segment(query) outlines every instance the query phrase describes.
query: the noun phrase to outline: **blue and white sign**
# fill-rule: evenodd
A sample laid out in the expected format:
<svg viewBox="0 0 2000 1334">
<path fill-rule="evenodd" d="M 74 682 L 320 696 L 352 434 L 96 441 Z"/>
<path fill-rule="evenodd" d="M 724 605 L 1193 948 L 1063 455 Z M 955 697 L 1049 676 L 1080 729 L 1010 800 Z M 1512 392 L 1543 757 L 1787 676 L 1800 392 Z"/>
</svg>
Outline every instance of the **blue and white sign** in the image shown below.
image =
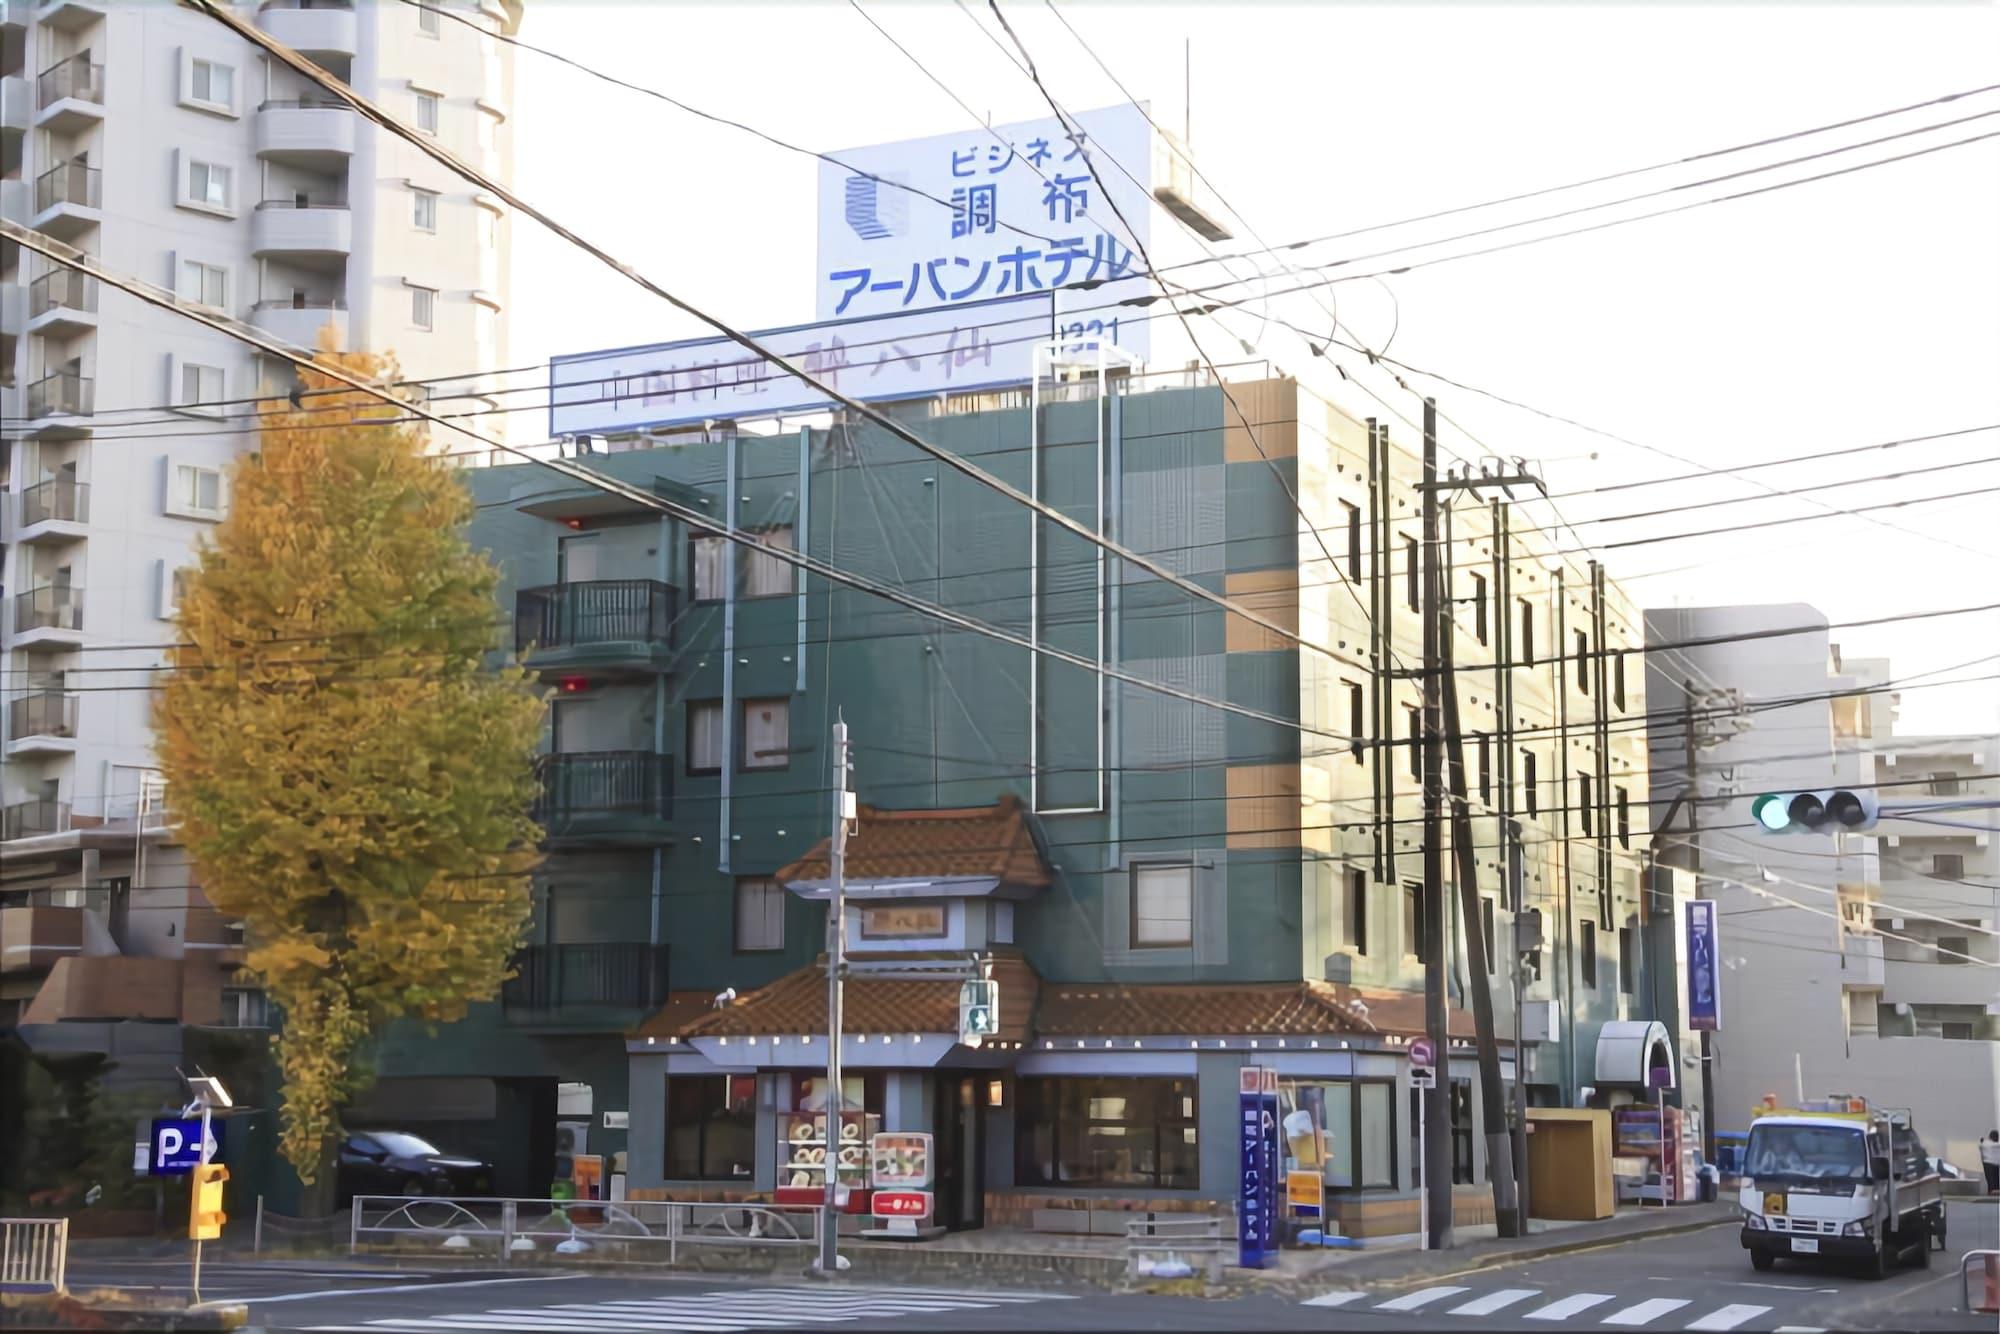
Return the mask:
<svg viewBox="0 0 2000 1334">
<path fill-rule="evenodd" d="M 1147 292 L 1141 249 L 1150 249 L 1155 135 L 1142 110 L 1130 104 L 1073 115 L 1079 135 L 1052 118 L 831 152 L 820 168 L 815 308 L 821 321 L 1054 292 L 1058 319 L 1079 338 L 1108 338 L 1139 361 L 1148 356 L 1147 322 L 1111 321 L 1146 312 L 1114 303 Z"/>
<path fill-rule="evenodd" d="M 834 388 L 859 400 L 889 401 L 1027 382 L 1033 376 L 1033 349 L 1055 337 L 1052 295 L 1032 294 L 932 310 L 757 331 L 750 336 Z M 717 337 L 551 358 L 551 435 L 613 433 L 717 419 L 814 411 L 833 401 L 804 381 L 729 339 Z"/>
<path fill-rule="evenodd" d="M 1279 1199 L 1281 1161 L 1277 1145 L 1278 1111 L 1276 1071 L 1267 1067 L 1245 1066 L 1239 1070 L 1239 1125 L 1240 1167 L 1238 1204 L 1239 1266 L 1247 1268 L 1268 1268 L 1276 1254 L 1275 1222 Z"/>
<path fill-rule="evenodd" d="M 202 1130 L 202 1118 L 162 1118 L 153 1119 L 149 1173 L 156 1176 L 188 1174 L 201 1160 L 200 1145 Z M 224 1131 L 224 1122 L 211 1120 L 207 1160 L 220 1160 Z"/>
<path fill-rule="evenodd" d="M 1697 899 L 1686 902 L 1687 986 L 1687 1025 L 1690 1031 L 1720 1031 L 1720 971 L 1716 903 L 1712 900 Z"/>
</svg>

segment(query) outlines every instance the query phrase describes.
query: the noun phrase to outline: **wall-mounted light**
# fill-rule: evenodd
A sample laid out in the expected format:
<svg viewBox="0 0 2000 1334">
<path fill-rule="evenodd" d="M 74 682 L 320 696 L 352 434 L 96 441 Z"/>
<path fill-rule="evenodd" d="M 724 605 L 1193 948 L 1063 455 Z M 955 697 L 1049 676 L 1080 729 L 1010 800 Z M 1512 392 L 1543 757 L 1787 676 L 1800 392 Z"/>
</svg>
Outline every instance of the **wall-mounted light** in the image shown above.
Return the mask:
<svg viewBox="0 0 2000 1334">
<path fill-rule="evenodd" d="M 994 1108 L 1004 1107 L 1004 1081 L 997 1078 L 989 1080 L 987 1087 L 987 1106 Z"/>
</svg>

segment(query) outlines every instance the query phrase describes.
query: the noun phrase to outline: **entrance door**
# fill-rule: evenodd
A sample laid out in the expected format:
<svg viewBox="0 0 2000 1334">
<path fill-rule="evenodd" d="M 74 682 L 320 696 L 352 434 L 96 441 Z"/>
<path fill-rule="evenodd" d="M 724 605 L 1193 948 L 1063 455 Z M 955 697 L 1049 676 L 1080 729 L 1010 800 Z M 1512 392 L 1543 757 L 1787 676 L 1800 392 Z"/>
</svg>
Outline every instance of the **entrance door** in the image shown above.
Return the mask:
<svg viewBox="0 0 2000 1334">
<path fill-rule="evenodd" d="M 936 1162 L 934 1188 L 935 1223 L 954 1231 L 983 1227 L 984 1167 L 985 1076 L 975 1073 L 938 1073 L 935 1079 L 934 1142 Z"/>
</svg>

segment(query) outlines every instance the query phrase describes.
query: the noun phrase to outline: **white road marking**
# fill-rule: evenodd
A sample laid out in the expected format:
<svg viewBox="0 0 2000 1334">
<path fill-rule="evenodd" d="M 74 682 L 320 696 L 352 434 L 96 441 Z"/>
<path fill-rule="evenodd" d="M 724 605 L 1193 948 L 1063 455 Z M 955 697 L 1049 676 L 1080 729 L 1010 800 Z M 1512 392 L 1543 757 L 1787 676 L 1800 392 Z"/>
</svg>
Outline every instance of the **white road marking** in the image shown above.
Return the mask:
<svg viewBox="0 0 2000 1334">
<path fill-rule="evenodd" d="M 1686 1326 L 1688 1331 L 1729 1331 L 1751 1319 L 1770 1311 L 1771 1307 L 1764 1305 L 1731 1304 L 1720 1308 Z"/>
<path fill-rule="evenodd" d="M 1601 1323 L 1609 1325 L 1636 1326 L 1647 1324 L 1660 1316 L 1689 1304 L 1689 1299 L 1654 1298 L 1646 1300 L 1625 1308 L 1604 1318 Z"/>
<path fill-rule="evenodd" d="M 652 1321 L 689 1321 L 706 1324 L 726 1321 L 742 1328 L 784 1327 L 805 1323 L 847 1322 L 855 1317 L 799 1317 L 779 1312 L 750 1312 L 724 1308 L 714 1303 L 680 1302 L 660 1302 L 642 1310 L 614 1309 L 597 1306 L 566 1306 L 535 1308 L 500 1308 L 485 1314 L 514 1318 L 555 1319 L 579 1328 L 634 1327 Z"/>
<path fill-rule="evenodd" d="M 1540 1289 L 1503 1289 L 1479 1297 L 1449 1310 L 1447 1314 L 1476 1316 L 1490 1314 L 1532 1296 L 1539 1295 Z"/>
<path fill-rule="evenodd" d="M 1573 1315 L 1613 1299 L 1614 1294 L 1578 1293 L 1560 1299 L 1536 1310 L 1525 1314 L 1524 1318 L 1551 1321 L 1567 1320 Z"/>
<path fill-rule="evenodd" d="M 1811 1327 L 1784 1325 L 1776 1328 L 1773 1334 L 1826 1334 L 1824 1327 Z"/>
<path fill-rule="evenodd" d="M 1413 1311 L 1432 1303 L 1469 1290 L 1463 1286 L 1438 1286 L 1425 1289 L 1380 1303 L 1373 1309 L 1388 1311 Z"/>
<path fill-rule="evenodd" d="M 734 1334 L 745 1326 L 720 1320 L 645 1321 L 633 1320 L 621 1326 L 598 1325 L 585 1326 L 553 1314 L 542 1316 L 503 1316 L 481 1313 L 463 1313 L 424 1318 L 398 1318 L 370 1322 L 369 1328 L 376 1330 L 408 1330 L 431 1331 L 491 1329 L 513 1331 L 552 1331 L 623 1328 L 686 1332 L 690 1334 Z"/>
<path fill-rule="evenodd" d="M 531 1276 L 351 1289 L 332 1289 L 267 1296 L 257 1296 L 241 1299 L 253 1305 L 355 1295 L 375 1296 L 390 1293 L 469 1289 L 508 1284 L 554 1282 L 584 1278 L 587 1274 L 559 1273 L 543 1276 Z"/>
<path fill-rule="evenodd" d="M 1302 1305 L 1318 1307 L 1339 1307 L 1369 1295 L 1361 1290 L 1347 1290 L 1345 1291 L 1332 1291 L 1304 1301 Z"/>
</svg>

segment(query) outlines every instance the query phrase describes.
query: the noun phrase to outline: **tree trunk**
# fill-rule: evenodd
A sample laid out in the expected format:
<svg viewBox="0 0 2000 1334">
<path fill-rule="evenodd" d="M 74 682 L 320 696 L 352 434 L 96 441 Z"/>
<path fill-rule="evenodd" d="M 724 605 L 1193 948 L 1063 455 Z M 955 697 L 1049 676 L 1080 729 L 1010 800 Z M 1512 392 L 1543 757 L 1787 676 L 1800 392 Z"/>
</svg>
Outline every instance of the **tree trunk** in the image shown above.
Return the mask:
<svg viewBox="0 0 2000 1334">
<path fill-rule="evenodd" d="M 315 1178 L 311 1183 L 301 1182 L 299 1212 L 301 1217 L 311 1219 L 323 1218 L 334 1213 L 337 1206 L 337 1140 L 328 1139 L 321 1147 Z"/>
</svg>

